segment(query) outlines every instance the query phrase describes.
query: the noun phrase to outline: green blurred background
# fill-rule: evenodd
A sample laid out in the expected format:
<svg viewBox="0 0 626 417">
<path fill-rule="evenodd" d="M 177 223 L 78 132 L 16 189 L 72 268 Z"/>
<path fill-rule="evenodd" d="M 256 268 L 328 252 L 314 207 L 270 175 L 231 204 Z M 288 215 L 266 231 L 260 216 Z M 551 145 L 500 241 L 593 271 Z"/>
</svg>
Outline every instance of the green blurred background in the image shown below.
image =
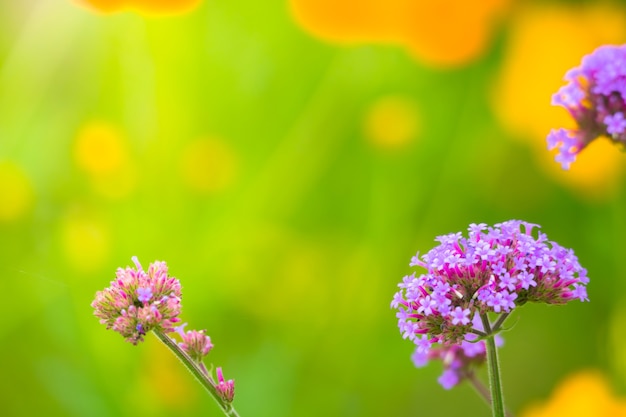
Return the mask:
<svg viewBox="0 0 626 417">
<path fill-rule="evenodd" d="M 206 0 L 190 12 L 158 17 L 131 11 L 103 14 L 71 0 L 5 0 L 0 5 L 0 264 L 5 300 L 0 306 L 6 321 L 0 328 L 0 414 L 6 416 L 220 416 L 218 407 L 153 336 L 136 348 L 99 324 L 90 307 L 93 298 L 135 254 L 144 265 L 163 259 L 183 286 L 183 320 L 196 329 L 206 328 L 215 346 L 208 359 L 236 381 L 235 405 L 242 416 L 488 416 L 488 409 L 466 383 L 448 392 L 437 384 L 441 363 L 416 370 L 409 359 L 414 346 L 400 336 L 390 301 L 415 252 L 428 252 L 436 235 L 465 230 L 468 224 L 519 219 L 541 224 L 549 238 L 574 249 L 590 275 L 589 302 L 559 307 L 526 305 L 513 315 L 501 353 L 505 398 L 514 412 L 547 398 L 559 382 L 576 370 L 595 368 L 604 373 L 617 393 L 626 394 L 626 311 L 624 154 L 607 145 L 595 159 L 585 160 L 586 149 L 571 171 L 563 174 L 543 146 L 546 133 L 565 119 L 548 104 L 565 71 L 602 42 L 625 42 L 622 5 L 596 2 L 552 3 L 546 12 L 533 2 L 508 2 L 476 56 L 447 66 L 421 57 L 397 39 L 334 40 L 315 33 L 299 21 L 287 1 Z"/>
</svg>

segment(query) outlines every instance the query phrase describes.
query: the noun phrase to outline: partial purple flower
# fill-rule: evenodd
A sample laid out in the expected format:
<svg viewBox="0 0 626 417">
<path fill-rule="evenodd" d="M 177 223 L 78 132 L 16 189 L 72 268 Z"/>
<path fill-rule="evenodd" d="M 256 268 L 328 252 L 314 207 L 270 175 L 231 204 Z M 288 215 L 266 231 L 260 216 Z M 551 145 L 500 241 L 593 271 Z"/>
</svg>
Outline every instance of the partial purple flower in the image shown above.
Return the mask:
<svg viewBox="0 0 626 417">
<path fill-rule="evenodd" d="M 136 292 L 137 292 L 138 300 L 145 304 L 149 302 L 153 295 L 152 292 L 153 291 L 149 288 L 138 288 Z"/>
<path fill-rule="evenodd" d="M 222 373 L 222 369 L 218 366 L 216 369 L 217 381 L 218 379 L 216 387 L 222 398 L 227 402 L 232 402 L 234 397 L 234 380 L 230 380 L 226 381 L 225 380 Z"/>
<path fill-rule="evenodd" d="M 115 330 L 135 345 L 142 340 L 146 333 L 154 329 L 166 332 L 174 331 L 174 325 L 180 321 L 179 316 L 181 309 L 181 285 L 177 279 L 169 276 L 166 264 L 158 261 L 151 263 L 146 273 L 137 259 L 133 257 L 134 267 L 119 268 L 116 273 L 116 279 L 111 282 L 109 287 L 97 292 L 94 300 L 91 305 L 95 309 L 94 314 L 106 328 Z"/>
<path fill-rule="evenodd" d="M 585 269 L 581 267 L 573 251 L 548 240 L 546 235 L 538 231 L 538 225 L 516 220 L 512 220 L 489 227 L 482 225 L 470 225 L 468 238 L 459 233 L 441 236 L 436 239 L 441 244 L 420 257 L 414 257 L 411 263 L 427 270 L 418 277 L 415 273 L 405 277 L 399 285 L 400 291 L 394 295 L 391 306 L 397 309 L 398 326 L 404 338 L 412 340 L 420 352 L 427 353 L 437 343 L 446 346 L 462 343 L 475 331 L 474 323 L 477 317 L 486 313 L 507 314 L 527 302 L 539 302 L 551 304 L 562 304 L 576 298 L 587 302 L 586 285 L 588 281 Z"/>
<path fill-rule="evenodd" d="M 606 45 L 598 48 L 592 53 L 583 57 L 581 65 L 568 71 L 564 79 L 569 83 L 561 88 L 552 98 L 552 104 L 561 106 L 567 109 L 576 122 L 577 127 L 573 129 L 553 129 L 547 137 L 548 149 L 559 149 L 555 160 L 561 164 L 563 169 L 569 169 L 570 164 L 575 161 L 577 154 L 592 141 L 601 136 L 605 136 L 615 143 L 622 145 L 626 144 L 626 122 L 625 118 L 626 106 L 626 45 L 618 46 Z"/>
<path fill-rule="evenodd" d="M 421 351 L 418 346 L 414 352 L 411 358 L 415 366 L 419 368 L 426 366 L 429 361 L 434 360 L 441 360 L 444 370 L 438 381 L 444 389 L 450 389 L 457 385 L 465 379 L 471 377 L 475 370 L 486 362 L 486 347 L 484 341 L 477 341 L 478 337 L 476 334 L 468 333 L 460 344 L 439 345 L 426 352 Z M 472 327 L 479 331 L 483 331 L 483 325 L 477 314 L 472 321 Z M 499 335 L 495 335 L 496 346 L 501 346 L 504 342 Z"/>
</svg>

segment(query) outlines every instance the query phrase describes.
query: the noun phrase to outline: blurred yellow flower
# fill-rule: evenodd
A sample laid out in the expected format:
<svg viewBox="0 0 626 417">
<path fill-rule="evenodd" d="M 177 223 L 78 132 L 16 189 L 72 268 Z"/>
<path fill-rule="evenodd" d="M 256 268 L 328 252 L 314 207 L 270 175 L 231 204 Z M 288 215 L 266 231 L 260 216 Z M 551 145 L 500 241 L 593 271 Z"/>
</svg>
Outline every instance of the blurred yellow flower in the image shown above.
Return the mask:
<svg viewBox="0 0 626 417">
<path fill-rule="evenodd" d="M 213 138 L 203 138 L 192 141 L 185 146 L 180 157 L 179 166 L 181 176 L 185 184 L 195 191 L 205 194 L 217 192 L 226 188 L 234 182 L 237 172 L 236 156 L 234 152 L 226 142 Z"/>
<path fill-rule="evenodd" d="M 73 148 L 73 157 L 77 166 L 87 174 L 93 187 L 101 194 L 110 198 L 116 198 L 125 196 L 134 188 L 136 181 L 135 169 L 131 162 L 127 143 L 118 129 L 111 124 L 99 121 L 94 121 L 86 124 L 78 133 Z"/>
<path fill-rule="evenodd" d="M 558 163 L 554 162 L 554 154 L 547 151 L 546 138 L 552 127 L 573 127 L 573 122 L 566 110 L 551 105 L 551 97 L 564 83 L 563 78 L 566 72 L 580 63 L 581 58 L 602 44 L 623 42 L 626 36 L 626 21 L 623 9 L 606 5 L 593 5 L 582 7 L 528 5 L 517 12 L 511 22 L 502 70 L 492 95 L 492 106 L 496 115 L 513 137 L 523 138 L 532 147 L 541 167 L 556 180 L 581 192 L 585 197 L 604 198 L 610 195 L 619 181 L 624 163 L 624 156 L 614 148 L 608 150 L 606 141 L 597 141 L 584 151 L 570 171 L 564 173 Z"/>
<path fill-rule="evenodd" d="M 485 0 L 477 2 L 458 0 L 437 1 L 417 0 L 289 0 L 291 11 L 297 23 L 312 34 L 327 41 L 339 43 L 361 43 L 365 42 L 397 44 L 405 47 L 417 59 L 434 66 L 453 66 L 465 64 L 479 57 L 488 46 L 495 24 L 507 11 L 512 0 Z"/>
<path fill-rule="evenodd" d="M 34 192 L 30 180 L 19 166 L 10 161 L 0 162 L 0 222 L 10 222 L 18 219 L 26 213 L 31 208 L 34 198 Z"/>
<path fill-rule="evenodd" d="M 533 405 L 522 412 L 520 417 L 626 417 L 626 399 L 615 398 L 608 383 L 603 375 L 597 371 L 588 370 L 579 372 L 570 376 L 561 383 L 553 393 L 551 398 L 545 403 L 541 405 Z"/>
<path fill-rule="evenodd" d="M 414 141 L 419 131 L 419 113 L 414 101 L 407 97 L 397 96 L 388 96 L 380 99 L 373 103 L 366 113 L 364 121 L 364 133 L 367 140 L 375 147 L 381 149 L 402 149 Z"/>
<path fill-rule="evenodd" d="M 79 133 L 76 140 L 74 150 L 74 155 L 77 165 L 89 174 L 96 176 L 106 175 L 118 170 L 125 161 L 126 157 L 123 141 L 120 134 L 115 127 L 109 124 L 101 122 L 91 122 L 84 126 Z"/>
<path fill-rule="evenodd" d="M 199 5 L 202 0 L 77 0 L 80 2 L 89 6 L 98 11 L 106 13 L 128 10 L 133 10 L 139 13 L 149 15 L 164 15 L 185 13 L 193 9 Z"/>
</svg>

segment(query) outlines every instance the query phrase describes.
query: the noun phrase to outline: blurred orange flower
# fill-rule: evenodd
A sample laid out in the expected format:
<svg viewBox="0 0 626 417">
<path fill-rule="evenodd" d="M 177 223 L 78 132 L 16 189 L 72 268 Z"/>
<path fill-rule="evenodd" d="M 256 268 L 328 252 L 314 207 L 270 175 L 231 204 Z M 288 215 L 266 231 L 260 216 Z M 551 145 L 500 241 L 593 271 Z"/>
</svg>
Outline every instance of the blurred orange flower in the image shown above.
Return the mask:
<svg viewBox="0 0 626 417">
<path fill-rule="evenodd" d="M 90 6 L 100 12 L 109 13 L 126 10 L 134 10 L 142 14 L 153 15 L 160 15 L 177 14 L 187 12 L 191 10 L 200 4 L 202 0 L 77 0 L 80 2 Z"/>
<path fill-rule="evenodd" d="M 530 5 L 519 10 L 512 18 L 502 69 L 492 95 L 492 106 L 496 115 L 512 136 L 525 140 L 532 147 L 542 169 L 557 181 L 573 188 L 586 197 L 597 199 L 609 196 L 617 188 L 626 157 L 604 141 L 600 141 L 585 149 L 586 155 L 582 154 L 570 171 L 564 173 L 559 164 L 554 161 L 554 155 L 547 150 L 546 137 L 553 127 L 572 127 L 573 122 L 566 110 L 551 105 L 551 97 L 564 83 L 563 78 L 566 72 L 580 63 L 581 58 L 602 44 L 621 43 L 626 39 L 626 21 L 623 9 L 616 6 L 594 5 L 586 7 Z"/>
<path fill-rule="evenodd" d="M 604 376 L 599 372 L 592 370 L 586 370 L 567 377 L 556 389 L 551 397 L 545 404 L 532 406 L 522 412 L 520 417 L 613 417 L 626 416 L 626 400 L 615 398 Z"/>
<path fill-rule="evenodd" d="M 512 0 L 486 0 L 475 2 L 459 0 L 436 1 L 418 0 L 289 0 L 291 11 L 296 22 L 307 31 L 320 38 L 331 42 L 347 44 L 368 42 L 396 44 L 406 47 L 415 58 L 429 65 L 446 67 L 465 64 L 479 57 L 487 48 L 496 23 L 507 11 Z"/>
</svg>

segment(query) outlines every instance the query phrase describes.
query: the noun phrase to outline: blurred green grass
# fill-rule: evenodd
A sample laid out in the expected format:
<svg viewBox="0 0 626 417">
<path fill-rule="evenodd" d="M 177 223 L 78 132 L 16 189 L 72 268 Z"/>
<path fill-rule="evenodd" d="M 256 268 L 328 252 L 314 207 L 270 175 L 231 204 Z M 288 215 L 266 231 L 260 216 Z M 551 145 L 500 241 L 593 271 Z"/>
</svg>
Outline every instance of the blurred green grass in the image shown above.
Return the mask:
<svg viewBox="0 0 626 417">
<path fill-rule="evenodd" d="M 625 195 L 620 187 L 608 201 L 589 200 L 545 177 L 526 145 L 509 139 L 489 108 L 488 95 L 505 52 L 505 30 L 483 58 L 460 69 L 440 71 L 420 65 L 399 48 L 386 46 L 337 47 L 314 40 L 293 23 L 283 2 L 207 2 L 191 14 L 153 20 L 130 13 L 98 16 L 65 0 L 0 3 L 0 159 L 20 168 L 32 189 L 21 212 L 1 222 L 0 268 L 7 298 L 0 308 L 7 319 L 0 329 L 1 415 L 118 416 L 220 415 L 217 408 L 154 337 L 134 348 L 96 322 L 89 305 L 96 291 L 108 285 L 117 267 L 128 265 L 135 254 L 145 266 L 154 259 L 165 260 L 183 286 L 183 318 L 193 328 L 206 328 L 216 346 L 209 359 L 236 381 L 236 405 L 242 416 L 276 416 L 487 415 L 487 409 L 467 385 L 446 392 L 436 383 L 438 364 L 418 370 L 410 364 L 411 344 L 400 337 L 389 302 L 415 251 L 428 251 L 436 235 L 465 229 L 472 222 L 494 223 L 514 218 L 540 223 L 549 238 L 574 249 L 589 272 L 591 303 L 552 308 L 526 305 L 516 313 L 501 353 L 506 400 L 514 411 L 548 395 L 563 376 L 582 367 L 598 367 L 608 374 L 623 394 L 626 380 L 621 350 L 622 311 Z M 417 105 L 420 128 L 410 142 L 398 150 L 378 147 L 366 138 L 364 123 L 372 104 L 387 96 L 401 96 Z M 78 132 L 94 120 L 116 127 L 130 170 L 128 176 L 99 178 L 86 171 L 75 154 Z M 205 137 L 222 144 L 233 157 L 232 166 L 214 168 L 233 170 L 233 178 L 214 190 L 182 175 L 187 147 Z M 17 176 L 1 185 L 5 204 L 15 198 Z M 108 155 L 95 153 L 91 164 Z"/>
</svg>

